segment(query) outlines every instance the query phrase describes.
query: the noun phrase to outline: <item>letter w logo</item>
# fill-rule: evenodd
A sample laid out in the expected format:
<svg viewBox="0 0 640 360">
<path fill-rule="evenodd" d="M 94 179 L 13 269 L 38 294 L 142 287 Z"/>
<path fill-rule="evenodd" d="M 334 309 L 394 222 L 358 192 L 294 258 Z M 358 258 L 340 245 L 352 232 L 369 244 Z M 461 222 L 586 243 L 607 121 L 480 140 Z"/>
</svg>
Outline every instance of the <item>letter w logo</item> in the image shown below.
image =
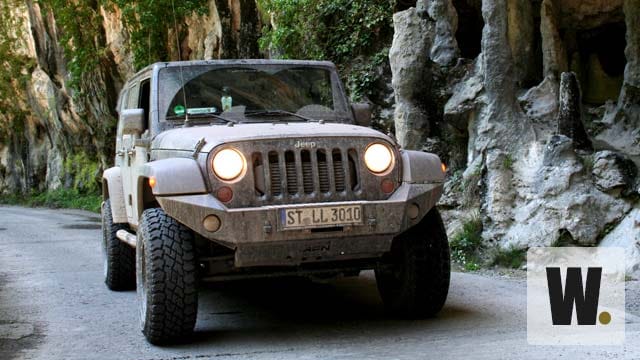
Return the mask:
<svg viewBox="0 0 640 360">
<path fill-rule="evenodd" d="M 597 311 L 599 299 L 602 267 L 588 267 L 586 286 L 583 288 L 581 268 L 573 267 L 567 268 L 567 272 L 564 293 L 563 295 L 561 273 L 559 267 L 547 267 L 546 270 L 552 319 L 553 325 L 571 325 L 574 302 L 575 304 L 578 325 L 596 325 Z"/>
</svg>

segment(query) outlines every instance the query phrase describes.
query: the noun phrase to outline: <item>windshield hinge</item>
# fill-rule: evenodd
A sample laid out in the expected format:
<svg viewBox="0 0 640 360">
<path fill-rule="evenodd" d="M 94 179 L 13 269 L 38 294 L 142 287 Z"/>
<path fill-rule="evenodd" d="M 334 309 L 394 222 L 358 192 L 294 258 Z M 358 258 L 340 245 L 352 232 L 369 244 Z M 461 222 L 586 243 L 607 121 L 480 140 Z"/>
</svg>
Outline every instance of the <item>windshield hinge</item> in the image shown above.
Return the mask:
<svg viewBox="0 0 640 360">
<path fill-rule="evenodd" d="M 206 142 L 205 138 L 203 136 L 196 144 L 193 153 L 193 155 L 192 155 L 194 159 L 198 157 L 198 155 L 204 146 L 205 146 Z"/>
</svg>

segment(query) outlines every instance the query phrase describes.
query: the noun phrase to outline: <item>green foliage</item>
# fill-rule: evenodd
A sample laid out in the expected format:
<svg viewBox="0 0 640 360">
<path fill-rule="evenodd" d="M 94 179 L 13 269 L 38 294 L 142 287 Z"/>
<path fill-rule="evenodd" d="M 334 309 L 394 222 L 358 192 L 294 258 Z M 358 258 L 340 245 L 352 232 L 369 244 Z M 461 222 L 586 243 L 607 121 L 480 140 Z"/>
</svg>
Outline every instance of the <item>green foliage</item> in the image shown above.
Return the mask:
<svg viewBox="0 0 640 360">
<path fill-rule="evenodd" d="M 461 230 L 452 237 L 450 244 L 453 260 L 464 266 L 466 270 L 470 270 L 471 271 L 479 269 L 480 265 L 479 253 L 483 246 L 481 234 L 482 234 L 483 227 L 481 219 L 479 215 L 474 215 L 465 222 L 464 223 Z"/>
<path fill-rule="evenodd" d="M 59 32 L 59 40 L 64 52 L 70 77 L 68 85 L 80 92 L 80 86 L 85 75 L 95 69 L 105 55 L 104 42 L 102 30 L 103 19 L 100 13 L 99 2 L 94 0 L 77 0 L 73 1 L 61 0 L 38 0 L 43 18 L 47 18 L 48 11 L 53 12 Z"/>
<path fill-rule="evenodd" d="M 346 80 L 353 99 L 357 100 L 367 95 L 376 79 L 375 67 L 385 62 L 389 52 L 385 47 L 393 34 L 392 19 L 395 4 L 394 0 L 258 0 L 259 8 L 264 12 L 271 14 L 274 24 L 264 26 L 260 45 L 263 50 L 268 50 L 282 58 L 322 60 L 330 60 L 336 63 L 344 73 L 352 73 Z M 354 65 L 354 59 L 362 59 Z"/>
<path fill-rule="evenodd" d="M 595 161 L 593 155 L 588 155 L 586 156 L 579 156 L 579 159 L 583 166 L 583 170 L 586 175 L 591 176 L 591 175 L 593 171 Z"/>
<path fill-rule="evenodd" d="M 81 209 L 95 212 L 99 212 L 102 200 L 101 191 L 101 185 L 99 181 L 100 172 L 101 168 L 99 163 L 91 158 L 84 152 L 80 152 L 68 158 L 64 162 L 64 176 L 69 182 L 67 187 L 38 193 L 33 192 L 22 194 L 0 195 L 0 203 L 3 204 L 28 206 L 35 207 L 68 208 Z"/>
<path fill-rule="evenodd" d="M 134 57 L 134 65 L 138 70 L 152 62 L 168 60 L 168 47 L 167 39 L 168 29 L 173 28 L 174 7 L 176 20 L 178 24 L 188 15 L 195 11 L 200 14 L 205 14 L 208 8 L 206 0 L 186 0 L 182 1 L 170 0 L 140 0 L 136 1 L 124 0 L 78 0 L 74 1 L 58 0 L 38 0 L 45 18 L 47 11 L 51 11 L 55 14 L 56 24 L 60 30 L 59 39 L 64 51 L 70 76 L 69 85 L 79 92 L 84 75 L 95 69 L 106 56 L 105 41 L 102 27 L 103 21 L 100 11 L 100 5 L 112 10 L 115 5 L 122 10 L 122 21 L 130 34 L 131 46 Z"/>
<path fill-rule="evenodd" d="M 526 261 L 526 249 L 520 249 L 513 247 L 511 247 L 505 250 L 503 249 L 496 249 L 493 255 L 492 264 L 509 268 L 517 269 L 521 267 Z"/>
<path fill-rule="evenodd" d="M 34 61 L 18 49 L 23 48 L 25 34 L 24 29 L 25 24 L 23 18 L 14 14 L 25 6 L 23 2 L 16 0 L 0 0 L 0 36 L 0 141 L 6 140 L 10 135 L 23 129 L 26 117 L 28 113 L 25 109 L 23 95 L 26 90 L 26 86 L 29 79 L 30 69 L 35 66 Z"/>
<path fill-rule="evenodd" d="M 36 193 L 15 195 L 4 195 L 0 196 L 0 204 L 17 205 L 35 207 L 66 208 L 86 210 L 99 213 L 102 200 L 102 196 L 95 194 L 84 194 L 74 189 L 60 189 L 48 191 L 43 193 Z"/>
<path fill-rule="evenodd" d="M 352 101 L 357 101 L 362 99 L 362 98 L 371 96 L 375 84 L 378 80 L 377 78 L 376 69 L 381 66 L 384 62 L 388 61 L 389 52 L 389 48 L 385 48 L 375 54 L 369 59 L 363 63 L 358 62 L 353 65 L 347 79 L 347 86 L 350 91 L 350 96 Z"/>
<path fill-rule="evenodd" d="M 106 6 L 116 6 L 121 9 L 124 24 L 130 34 L 131 47 L 134 55 L 134 65 L 136 69 L 140 69 L 153 62 L 169 60 L 168 46 L 176 46 L 176 44 L 168 44 L 168 29 L 174 29 L 174 19 L 177 24 L 182 23 L 185 17 L 195 12 L 201 15 L 207 14 L 208 8 L 208 0 L 156 0 L 152 1 L 146 0 L 103 0 Z"/>
<path fill-rule="evenodd" d="M 72 180 L 71 188 L 74 190 L 83 194 L 100 194 L 100 185 L 99 178 L 101 167 L 97 161 L 89 158 L 86 153 L 80 152 L 67 158 L 64 162 L 64 168 L 65 176 Z"/>
<path fill-rule="evenodd" d="M 506 170 L 512 170 L 513 168 L 513 159 L 511 155 L 512 154 L 506 153 L 503 159 L 503 169 Z"/>
</svg>

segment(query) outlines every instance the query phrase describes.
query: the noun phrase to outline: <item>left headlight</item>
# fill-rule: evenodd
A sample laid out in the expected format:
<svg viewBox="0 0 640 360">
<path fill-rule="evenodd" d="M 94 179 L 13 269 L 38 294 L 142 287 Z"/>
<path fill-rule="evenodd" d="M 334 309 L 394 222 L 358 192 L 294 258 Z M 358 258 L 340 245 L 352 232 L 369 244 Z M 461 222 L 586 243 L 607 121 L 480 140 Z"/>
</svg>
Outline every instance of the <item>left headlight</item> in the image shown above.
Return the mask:
<svg viewBox="0 0 640 360">
<path fill-rule="evenodd" d="M 227 181 L 232 181 L 236 180 L 244 174 L 246 166 L 246 161 L 243 155 L 235 149 L 227 148 L 216 153 L 212 162 L 212 167 L 216 176 L 222 180 Z"/>
<path fill-rule="evenodd" d="M 364 160 L 367 167 L 370 171 L 377 175 L 381 175 L 389 170 L 393 167 L 393 162 L 394 158 L 392 149 L 387 145 L 379 143 L 373 143 L 368 146 L 365 152 L 364 156 Z"/>
</svg>

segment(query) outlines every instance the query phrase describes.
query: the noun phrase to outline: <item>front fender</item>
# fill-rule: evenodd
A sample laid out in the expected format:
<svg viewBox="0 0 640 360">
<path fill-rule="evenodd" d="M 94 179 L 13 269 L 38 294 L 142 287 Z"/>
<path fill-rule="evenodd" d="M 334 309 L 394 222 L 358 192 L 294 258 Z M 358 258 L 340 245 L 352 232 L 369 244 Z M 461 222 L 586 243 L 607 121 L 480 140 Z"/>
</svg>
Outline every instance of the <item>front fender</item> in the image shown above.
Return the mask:
<svg viewBox="0 0 640 360">
<path fill-rule="evenodd" d="M 403 186 L 392 197 L 392 199 L 401 196 L 406 199 L 410 199 L 407 204 L 413 203 L 419 206 L 421 215 L 419 218 L 414 220 L 410 226 L 415 225 L 430 209 L 434 207 L 442 195 L 445 177 L 440 158 L 435 154 L 416 151 L 409 151 L 405 150 L 401 153 L 403 162 L 402 173 L 402 178 Z M 404 195 L 401 190 L 408 192 Z"/>
<path fill-rule="evenodd" d="M 153 186 L 152 191 L 155 196 L 170 196 L 207 193 L 207 189 L 200 167 L 194 159 L 184 158 L 172 158 L 151 162 L 144 165 L 141 173 L 142 177 L 149 178 L 155 178 L 155 186 Z"/>
<path fill-rule="evenodd" d="M 403 150 L 402 153 L 403 168 L 402 166 L 402 182 L 410 184 L 431 184 L 444 183 L 445 178 L 445 174 L 442 169 L 442 164 L 440 158 L 435 154 L 416 151 Z"/>
<path fill-rule="evenodd" d="M 111 203 L 112 217 L 114 223 L 127 223 L 128 221 L 125 205 L 124 192 L 120 167 L 114 167 L 104 171 L 103 176 L 103 199 L 105 200 L 109 199 Z"/>
</svg>

